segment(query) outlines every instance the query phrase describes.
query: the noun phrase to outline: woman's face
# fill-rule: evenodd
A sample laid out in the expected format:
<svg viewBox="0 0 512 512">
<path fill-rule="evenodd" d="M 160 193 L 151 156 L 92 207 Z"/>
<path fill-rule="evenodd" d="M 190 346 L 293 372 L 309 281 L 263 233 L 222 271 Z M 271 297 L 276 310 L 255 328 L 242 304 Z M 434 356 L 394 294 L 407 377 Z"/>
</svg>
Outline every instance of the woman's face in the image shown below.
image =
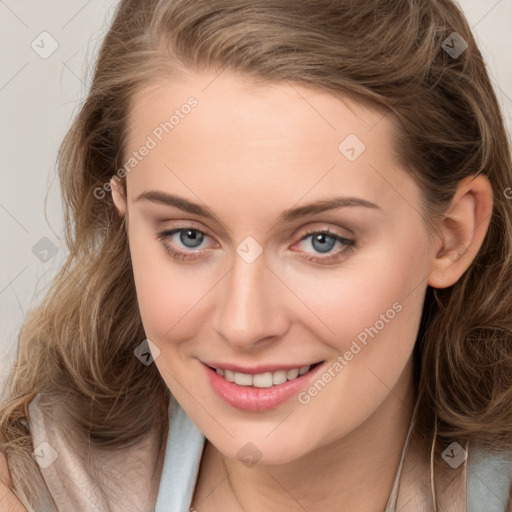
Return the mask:
<svg viewBox="0 0 512 512">
<path fill-rule="evenodd" d="M 227 73 L 193 75 L 140 92 L 131 111 L 127 158 L 127 205 L 115 190 L 114 199 L 122 215 L 127 211 L 128 234 L 138 300 L 145 331 L 154 348 L 155 364 L 173 394 L 206 437 L 228 458 L 261 459 L 262 463 L 285 463 L 346 438 L 385 408 L 398 408 L 412 386 L 411 355 L 418 331 L 432 251 L 420 208 L 420 192 L 414 180 L 400 168 L 392 151 L 392 116 L 296 83 L 252 85 L 240 76 Z M 321 362 L 301 376 L 299 370 Z"/>
</svg>

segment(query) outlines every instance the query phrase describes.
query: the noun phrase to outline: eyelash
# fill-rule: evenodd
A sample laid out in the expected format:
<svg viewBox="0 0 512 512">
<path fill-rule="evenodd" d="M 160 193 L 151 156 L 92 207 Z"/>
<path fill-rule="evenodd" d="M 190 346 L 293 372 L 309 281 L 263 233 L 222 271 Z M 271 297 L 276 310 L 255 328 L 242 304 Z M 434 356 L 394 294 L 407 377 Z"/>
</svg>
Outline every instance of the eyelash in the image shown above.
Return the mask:
<svg viewBox="0 0 512 512">
<path fill-rule="evenodd" d="M 355 250 L 356 242 L 353 240 L 345 238 L 327 229 L 311 230 L 305 233 L 299 241 L 300 243 L 312 235 L 319 234 L 327 235 L 345 246 L 345 248 L 326 257 L 310 256 L 301 256 L 302 258 L 316 263 L 325 264 L 338 260 Z M 205 232 L 193 227 L 182 227 L 157 233 L 156 238 L 162 242 L 167 253 L 173 258 L 179 260 L 184 260 L 197 259 L 192 254 L 200 252 L 204 252 L 204 250 L 181 251 L 177 250 L 170 246 L 163 243 L 165 240 L 182 231 L 190 230 L 208 236 Z"/>
</svg>

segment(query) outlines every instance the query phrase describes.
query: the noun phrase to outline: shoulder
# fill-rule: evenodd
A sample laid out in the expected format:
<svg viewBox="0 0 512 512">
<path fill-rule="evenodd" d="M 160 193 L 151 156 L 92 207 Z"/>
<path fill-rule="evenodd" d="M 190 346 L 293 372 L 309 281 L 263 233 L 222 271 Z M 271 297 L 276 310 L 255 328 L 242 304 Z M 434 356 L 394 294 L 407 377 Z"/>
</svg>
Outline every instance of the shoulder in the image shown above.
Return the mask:
<svg viewBox="0 0 512 512">
<path fill-rule="evenodd" d="M 0 512 L 27 512 L 26 508 L 21 503 L 11 489 L 12 487 L 12 481 L 9 470 L 6 457 L 4 453 L 0 452 Z"/>
</svg>

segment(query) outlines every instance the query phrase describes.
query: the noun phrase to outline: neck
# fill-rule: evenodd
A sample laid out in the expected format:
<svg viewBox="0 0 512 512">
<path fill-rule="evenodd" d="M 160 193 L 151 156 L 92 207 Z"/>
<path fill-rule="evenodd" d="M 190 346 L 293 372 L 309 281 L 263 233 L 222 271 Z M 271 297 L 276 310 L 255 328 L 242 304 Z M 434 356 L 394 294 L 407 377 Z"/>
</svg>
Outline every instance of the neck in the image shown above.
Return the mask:
<svg viewBox="0 0 512 512">
<path fill-rule="evenodd" d="M 271 512 L 277 510 L 335 510 L 357 512 L 384 511 L 392 489 L 410 424 L 414 406 L 414 393 L 412 377 L 412 365 L 408 365 L 396 385 L 376 411 L 355 430 L 340 440 L 320 448 L 292 462 L 280 465 L 257 465 L 248 467 L 239 461 L 225 457 L 208 442 L 205 451 L 206 464 L 218 468 L 213 473 L 218 476 L 209 481 L 208 489 L 200 490 L 195 501 L 197 507 L 210 493 L 210 510 L 241 510 L 255 512 Z M 213 488 L 216 496 L 211 495 Z"/>
</svg>

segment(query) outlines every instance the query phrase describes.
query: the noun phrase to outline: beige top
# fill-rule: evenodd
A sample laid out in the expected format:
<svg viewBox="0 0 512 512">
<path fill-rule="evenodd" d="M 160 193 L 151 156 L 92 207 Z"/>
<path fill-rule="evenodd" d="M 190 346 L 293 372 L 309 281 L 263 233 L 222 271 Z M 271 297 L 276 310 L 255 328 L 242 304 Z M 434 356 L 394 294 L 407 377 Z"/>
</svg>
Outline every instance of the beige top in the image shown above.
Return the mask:
<svg viewBox="0 0 512 512">
<path fill-rule="evenodd" d="M 91 446 L 80 449 L 70 448 L 78 445 L 72 433 L 58 427 L 51 405 L 40 403 L 39 395 L 28 405 L 35 458 L 39 463 L 40 470 L 48 489 L 49 502 L 36 507 L 34 512 L 104 512 L 155 512 L 161 479 L 166 500 L 161 498 L 156 512 L 187 512 L 197 473 L 188 476 L 187 486 L 183 485 L 183 474 L 179 483 L 169 470 L 171 458 L 183 460 L 192 452 L 189 440 L 177 443 L 176 437 L 182 437 L 193 424 L 186 414 L 170 415 L 168 435 L 174 438 L 172 451 L 181 451 L 170 455 L 155 441 L 159 436 L 150 434 L 132 447 L 114 451 L 101 450 Z M 512 512 L 512 500 L 509 495 L 512 479 L 512 458 L 496 459 L 484 452 L 473 450 L 465 457 L 468 451 L 459 446 L 447 447 L 444 462 L 435 468 L 435 490 L 440 504 L 439 511 L 454 512 Z M 414 421 L 413 417 L 390 498 L 385 512 L 434 512 L 432 501 L 431 469 L 429 464 L 412 460 L 407 449 L 414 441 L 411 434 Z M 186 486 L 191 490 L 180 507 L 168 505 L 167 496 L 183 494 Z M 200 463 L 201 451 L 195 450 L 196 464 Z M 180 407 L 173 397 L 170 410 Z"/>
<path fill-rule="evenodd" d="M 39 394 L 29 403 L 29 420 L 34 450 L 33 456 L 37 462 L 54 504 L 35 507 L 35 512 L 153 512 L 158 491 L 163 460 L 162 447 L 157 444 L 158 435 L 149 435 L 132 447 L 114 450 L 100 449 L 77 442 L 73 432 L 60 427 L 61 423 L 55 421 L 56 408 L 40 400 Z"/>
</svg>

